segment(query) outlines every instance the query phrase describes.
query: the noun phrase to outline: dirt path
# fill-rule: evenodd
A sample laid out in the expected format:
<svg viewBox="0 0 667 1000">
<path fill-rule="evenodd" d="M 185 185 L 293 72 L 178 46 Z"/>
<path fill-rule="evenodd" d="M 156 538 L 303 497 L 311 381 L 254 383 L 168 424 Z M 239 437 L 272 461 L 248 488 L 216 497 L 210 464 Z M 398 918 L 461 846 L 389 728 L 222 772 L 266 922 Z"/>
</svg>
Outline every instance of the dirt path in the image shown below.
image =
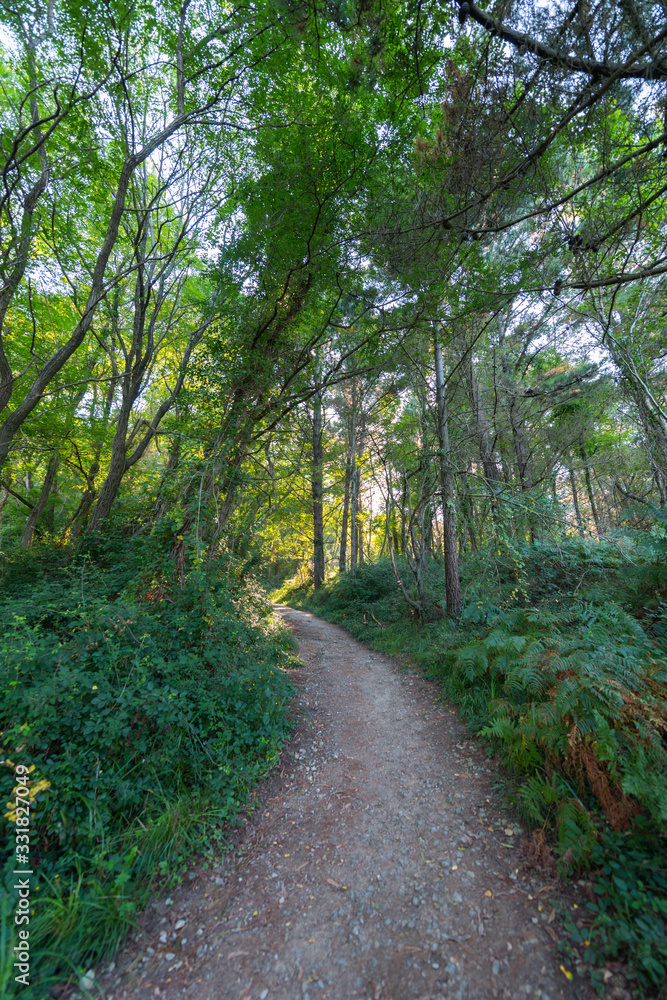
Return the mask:
<svg viewBox="0 0 667 1000">
<path fill-rule="evenodd" d="M 227 857 L 223 870 L 198 872 L 195 881 L 173 893 L 173 904 L 157 901 L 142 919 L 143 935 L 120 956 L 118 966 L 100 978 L 108 1000 L 155 997 L 207 1000 L 451 1000 L 589 998 L 582 980 L 567 978 L 556 955 L 550 900 L 556 890 L 522 865 L 519 826 L 497 810 L 491 790 L 495 770 L 452 712 L 438 701 L 437 688 L 356 642 L 339 627 L 282 606 L 277 609 L 296 636 L 304 669 L 294 672 L 303 716 L 295 737 L 284 756 L 284 765 L 246 829 L 239 853 Z"/>
</svg>

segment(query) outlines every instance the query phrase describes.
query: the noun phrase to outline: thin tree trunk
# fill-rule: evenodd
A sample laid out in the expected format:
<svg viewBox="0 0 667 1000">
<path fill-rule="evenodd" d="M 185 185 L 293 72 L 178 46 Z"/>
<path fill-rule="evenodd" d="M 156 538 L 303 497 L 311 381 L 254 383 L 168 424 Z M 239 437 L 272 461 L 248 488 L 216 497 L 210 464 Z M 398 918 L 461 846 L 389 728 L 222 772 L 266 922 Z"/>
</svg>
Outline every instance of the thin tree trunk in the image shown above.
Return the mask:
<svg viewBox="0 0 667 1000">
<path fill-rule="evenodd" d="M 29 104 L 33 131 L 39 143 L 38 155 L 41 168 L 39 177 L 26 195 L 23 202 L 21 220 L 16 233 L 16 249 L 13 266 L 4 276 L 4 286 L 0 294 L 0 412 L 4 410 L 10 402 L 14 385 L 14 377 L 11 366 L 5 352 L 5 322 L 9 308 L 24 276 L 26 268 L 31 259 L 30 249 L 35 232 L 34 215 L 38 202 L 48 185 L 50 173 L 50 168 L 40 120 L 37 97 L 39 90 L 35 60 L 35 42 L 32 37 L 26 46 L 27 63 L 32 97 Z M 6 238 L 10 234 L 5 234 L 5 247 L 12 242 Z M 9 213 L 10 220 L 15 212 Z"/>
<path fill-rule="evenodd" d="M 424 524 L 424 511 L 423 506 L 420 511 L 419 538 L 415 531 L 415 521 L 411 510 L 409 523 L 410 533 L 410 543 L 406 548 L 406 557 L 417 586 L 419 599 L 420 617 L 426 609 L 426 598 L 423 580 L 423 570 L 425 563 Z"/>
<path fill-rule="evenodd" d="M 80 505 L 70 523 L 69 535 L 72 539 L 76 539 L 87 524 L 87 520 L 97 495 L 95 481 L 100 469 L 100 458 L 104 442 L 104 434 L 108 426 L 114 395 L 114 383 L 110 382 L 106 393 L 101 423 L 98 427 L 93 459 L 86 477 L 86 487 Z"/>
<path fill-rule="evenodd" d="M 525 422 L 521 407 L 515 387 L 509 360 L 503 349 L 504 339 L 504 331 L 501 331 L 500 341 L 501 351 L 501 366 L 503 374 L 503 392 L 505 397 L 512 434 L 518 477 L 522 490 L 527 491 L 532 487 L 532 474 L 530 458 L 530 452 L 525 431 Z"/>
<path fill-rule="evenodd" d="M 423 608 L 409 597 L 407 590 L 403 581 L 401 580 L 396 561 L 394 548 L 392 542 L 391 532 L 388 532 L 389 548 L 390 556 L 395 577 L 404 599 L 421 617 Z M 388 506 L 386 516 L 388 522 L 390 517 L 390 511 Z"/>
<path fill-rule="evenodd" d="M 109 467 L 94 510 L 88 526 L 89 532 L 94 532 L 100 529 L 109 517 L 112 507 L 118 493 L 126 468 L 127 434 L 131 407 L 133 399 L 125 395 L 117 419 L 117 423 L 112 445 L 112 452 Z"/>
<path fill-rule="evenodd" d="M 242 481 L 241 470 L 247 454 L 247 443 L 241 442 L 227 465 L 225 472 L 225 479 L 223 484 L 224 496 L 219 512 L 212 543 L 221 535 L 237 505 L 239 500 L 238 495 L 239 485 Z M 216 488 L 212 483 L 212 489 Z"/>
<path fill-rule="evenodd" d="M 429 497 L 433 495 L 431 470 L 431 463 L 432 457 L 430 453 L 431 439 L 427 409 L 425 397 L 420 394 L 420 467 L 423 471 L 422 488 L 422 497 Z M 433 558 L 433 509 L 431 503 L 427 501 L 424 505 L 422 515 L 422 521 L 424 525 L 423 539 L 425 550 L 429 557 Z"/>
<path fill-rule="evenodd" d="M 358 554 L 357 511 L 357 490 L 358 484 L 356 464 L 356 428 L 353 417 L 353 422 L 351 436 L 351 457 L 350 480 L 350 576 L 354 578 L 356 573 Z"/>
<path fill-rule="evenodd" d="M 650 401 L 642 391 L 641 386 L 630 383 L 645 434 L 646 449 L 654 469 L 654 473 L 661 497 L 661 505 L 667 504 L 667 429 L 664 425 L 661 415 L 656 413 Z M 628 378 L 626 382 L 631 382 Z"/>
<path fill-rule="evenodd" d="M 320 395 L 316 395 L 313 399 L 312 444 L 313 453 L 312 482 L 314 543 L 313 556 L 313 573 L 314 589 L 318 590 L 324 582 L 324 538 L 323 515 L 323 458 L 322 435 L 322 403 Z"/>
<path fill-rule="evenodd" d="M 349 452 L 350 486 L 350 577 L 355 578 L 358 558 L 357 508 L 358 498 L 357 489 L 358 485 L 357 472 L 357 389 L 356 380 L 352 379 L 352 395 L 350 415 Z"/>
<path fill-rule="evenodd" d="M 356 472 L 356 485 L 355 489 L 356 507 L 354 526 L 356 537 L 357 565 L 364 562 L 364 550 L 363 523 L 361 519 L 362 510 L 361 499 L 361 470 L 357 465 Z"/>
<path fill-rule="evenodd" d="M 569 475 L 572 495 L 576 521 L 579 535 L 584 538 L 584 529 L 578 500 L 578 496 L 574 472 L 572 467 L 570 466 L 569 471 Z"/>
<path fill-rule="evenodd" d="M 425 545 L 428 556 L 432 559 L 434 555 L 434 542 L 433 519 L 433 513 L 430 504 L 426 506 L 425 517 Z"/>
<path fill-rule="evenodd" d="M 471 353 L 466 350 L 466 378 L 469 401 L 473 416 L 480 457 L 484 471 L 485 478 L 489 484 L 502 482 L 502 472 L 500 464 L 494 452 L 494 436 L 482 402 L 480 388 L 473 365 Z"/>
<path fill-rule="evenodd" d="M 395 527 L 392 523 L 391 534 L 393 545 L 395 551 L 400 551 L 400 547 L 398 535 Z"/>
<path fill-rule="evenodd" d="M 514 443 L 519 478 L 522 490 L 526 491 L 530 489 L 532 484 L 532 477 L 530 463 L 530 454 L 524 428 L 524 420 L 516 396 L 512 396 L 509 411 Z"/>
<path fill-rule="evenodd" d="M 0 486 L 0 551 L 2 551 L 2 517 L 4 509 L 9 499 L 10 494 L 8 489 L 4 486 Z"/>
<path fill-rule="evenodd" d="M 348 453 L 346 460 L 343 509 L 339 557 L 339 572 L 343 574 L 346 570 L 348 522 L 349 518 L 350 494 L 351 479 L 350 470 L 350 458 Z"/>
<path fill-rule="evenodd" d="M 468 495 L 464 507 L 464 519 L 468 534 L 472 554 L 477 553 L 478 549 L 474 528 L 474 504 L 472 498 Z"/>
<path fill-rule="evenodd" d="M 353 521 L 356 540 L 357 565 L 364 563 L 364 537 L 363 532 L 361 486 L 361 468 L 359 464 L 363 455 L 365 448 L 365 427 L 362 420 L 356 440 L 356 444 L 354 460 L 356 483 L 354 493 L 356 506 Z"/>
<path fill-rule="evenodd" d="M 49 357 L 38 371 L 20 403 L 6 417 L 0 427 L 0 470 L 6 460 L 15 435 L 23 423 L 42 400 L 47 387 L 82 344 L 93 324 L 94 317 L 101 302 L 109 292 L 104 280 L 108 263 L 119 236 L 128 191 L 132 177 L 139 166 L 149 160 L 153 153 L 164 146 L 173 135 L 178 132 L 198 110 L 193 109 L 174 118 L 136 152 L 128 154 L 119 172 L 114 199 L 103 240 L 93 267 L 88 297 L 79 320 L 68 339 Z M 217 98 L 209 101 L 204 107 L 211 107 Z M 2 375 L 3 385 L 7 378 Z"/>
<path fill-rule="evenodd" d="M 181 433 L 179 430 L 172 440 L 172 444 L 169 453 L 169 459 L 163 471 L 154 506 L 156 520 L 164 517 L 170 504 L 169 498 L 162 495 L 167 485 L 169 478 L 175 473 L 179 466 L 181 457 L 182 441 Z"/>
<path fill-rule="evenodd" d="M 6 418 L 0 427 L 0 469 L 5 462 L 15 434 L 33 410 L 42 400 L 45 389 L 83 342 L 92 325 L 95 313 L 107 290 L 104 285 L 104 277 L 109 258 L 117 240 L 130 179 L 138 164 L 157 148 L 150 143 L 142 153 L 127 158 L 120 172 L 113 206 L 102 247 L 99 251 L 93 271 L 91 287 L 82 315 L 68 340 L 52 354 L 37 373 L 22 400 Z"/>
<path fill-rule="evenodd" d="M 592 472 L 596 480 L 598 499 L 597 507 L 599 511 L 602 507 L 602 512 L 601 523 L 603 528 L 615 526 L 615 512 L 610 502 L 610 494 L 613 499 L 613 492 L 610 493 L 607 486 L 602 482 L 598 474 L 597 470 L 593 467 Z"/>
<path fill-rule="evenodd" d="M 143 379 L 152 348 L 152 319 L 149 328 L 151 346 L 146 346 L 144 357 L 136 364 L 132 365 L 132 354 L 128 357 L 123 385 L 123 396 L 115 434 L 112 444 L 111 462 L 89 525 L 89 531 L 99 530 L 108 518 L 119 491 L 123 477 L 128 470 L 141 459 L 148 446 L 158 432 L 159 425 L 176 400 L 182 388 L 190 359 L 194 350 L 210 324 L 210 320 L 206 321 L 191 333 L 181 361 L 177 379 L 172 390 L 159 406 L 152 419 L 145 423 L 146 429 L 132 452 L 128 455 L 135 434 L 127 435 L 132 408 L 142 389 Z M 133 346 L 140 353 L 142 339 L 137 334 Z"/>
<path fill-rule="evenodd" d="M 56 481 L 57 472 L 60 462 L 60 452 L 54 450 L 49 461 L 44 481 L 38 498 L 28 516 L 20 541 L 21 547 L 28 548 L 33 544 L 35 529 L 47 503 Z"/>
<path fill-rule="evenodd" d="M 402 482 L 402 486 L 399 511 L 400 515 L 400 552 L 403 556 L 406 551 L 406 511 L 408 491 L 408 483 L 406 475 L 403 473 Z"/>
<path fill-rule="evenodd" d="M 446 391 L 442 350 L 437 328 L 434 332 L 434 350 L 436 377 L 436 394 L 439 449 L 439 466 L 443 513 L 443 533 L 446 601 L 447 613 L 455 619 L 459 616 L 461 608 L 461 598 L 458 565 L 454 479 L 451 468 Z"/>
<path fill-rule="evenodd" d="M 618 339 L 608 330 L 606 336 L 607 344 L 612 360 L 620 372 L 624 388 L 637 407 L 639 418 L 645 434 L 646 449 L 653 467 L 663 506 L 667 503 L 667 415 L 663 406 L 642 375 L 630 353 Z"/>
<path fill-rule="evenodd" d="M 591 476 L 588 461 L 583 445 L 580 450 L 581 457 L 584 464 L 585 481 L 589 503 L 598 538 L 602 538 L 603 532 L 602 527 L 594 497 L 591 480 Z"/>
</svg>

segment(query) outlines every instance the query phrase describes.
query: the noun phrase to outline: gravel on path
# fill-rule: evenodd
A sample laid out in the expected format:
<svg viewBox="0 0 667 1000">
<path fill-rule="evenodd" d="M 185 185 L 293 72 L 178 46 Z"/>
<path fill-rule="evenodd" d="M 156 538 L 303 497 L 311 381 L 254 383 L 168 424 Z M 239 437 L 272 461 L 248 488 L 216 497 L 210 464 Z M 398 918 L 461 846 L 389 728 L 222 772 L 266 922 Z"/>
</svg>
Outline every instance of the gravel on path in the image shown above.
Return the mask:
<svg viewBox="0 0 667 1000">
<path fill-rule="evenodd" d="M 277 605 L 276 610 L 295 634 L 303 667 L 293 672 L 300 723 L 275 775 L 261 794 L 262 804 L 247 823 L 237 850 L 216 870 L 197 870 L 195 879 L 172 893 L 173 900 L 158 899 L 142 917 L 140 933 L 96 980 L 108 1000 L 159 998 L 197 1000 L 523 1000 L 587 1000 L 592 995 L 586 983 L 564 966 L 557 954 L 552 901 L 559 887 L 524 864 L 521 848 L 522 829 L 499 808 L 493 794 L 495 768 L 452 710 L 441 702 L 437 686 L 355 641 L 344 630 L 304 612 Z"/>
</svg>

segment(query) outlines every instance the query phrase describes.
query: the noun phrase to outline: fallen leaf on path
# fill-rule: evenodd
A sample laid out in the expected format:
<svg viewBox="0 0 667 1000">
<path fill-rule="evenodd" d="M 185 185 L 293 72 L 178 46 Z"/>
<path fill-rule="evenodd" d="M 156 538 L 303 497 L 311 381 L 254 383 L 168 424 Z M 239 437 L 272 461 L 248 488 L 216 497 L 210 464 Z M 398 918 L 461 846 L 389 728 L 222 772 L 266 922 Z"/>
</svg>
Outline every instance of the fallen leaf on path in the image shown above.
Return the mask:
<svg viewBox="0 0 667 1000">
<path fill-rule="evenodd" d="M 315 938 L 312 938 L 308 940 L 308 943 L 315 943 Z"/>
<path fill-rule="evenodd" d="M 553 923 L 554 919 L 555 921 L 556 912 L 554 907 L 549 915 L 547 922 L 549 924 Z"/>
<path fill-rule="evenodd" d="M 228 954 L 227 959 L 229 960 L 236 957 L 247 956 L 251 954 L 246 951 L 242 950 L 237 950 Z"/>
<path fill-rule="evenodd" d="M 341 884 L 330 878 L 327 878 L 326 881 L 328 884 L 338 889 L 342 888 Z"/>
<path fill-rule="evenodd" d="M 492 893 L 490 890 L 486 890 L 484 894 L 487 897 L 492 897 L 493 894 Z"/>
<path fill-rule="evenodd" d="M 559 967 L 562 972 L 568 980 L 568 981 L 572 980 L 573 976 L 572 972 L 569 971 L 565 969 L 565 967 L 561 964 Z"/>
<path fill-rule="evenodd" d="M 558 936 L 553 928 L 545 924 L 544 928 L 547 933 L 554 942 L 554 943 L 559 944 L 560 942 Z"/>
</svg>

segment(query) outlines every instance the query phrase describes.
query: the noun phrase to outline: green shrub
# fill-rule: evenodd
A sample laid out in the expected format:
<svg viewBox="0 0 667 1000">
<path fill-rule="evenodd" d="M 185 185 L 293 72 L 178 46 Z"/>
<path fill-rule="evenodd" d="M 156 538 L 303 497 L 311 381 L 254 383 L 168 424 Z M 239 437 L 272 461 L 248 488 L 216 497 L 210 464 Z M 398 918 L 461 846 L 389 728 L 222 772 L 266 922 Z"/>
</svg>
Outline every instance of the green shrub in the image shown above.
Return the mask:
<svg viewBox="0 0 667 1000">
<path fill-rule="evenodd" d="M 596 894 L 580 927 L 567 917 L 577 961 L 593 967 L 607 960 L 624 960 L 640 995 L 653 996 L 667 974 L 667 667 L 665 603 L 659 597 L 664 586 L 667 547 L 661 525 L 654 532 L 597 543 L 568 539 L 531 545 L 516 540 L 475 556 L 462 567 L 462 584 L 467 600 L 460 622 L 418 623 L 401 597 L 388 560 L 359 568 L 355 581 L 340 575 L 315 595 L 305 588 L 282 597 L 339 623 L 383 652 L 403 654 L 441 683 L 444 697 L 455 703 L 470 726 L 498 752 L 509 774 L 507 789 L 524 820 L 542 837 L 549 833 L 562 874 L 591 871 Z M 440 564 L 429 565 L 427 585 L 433 602 L 444 589 Z"/>
<path fill-rule="evenodd" d="M 241 584 L 226 563 L 203 570 L 191 564 L 177 570 L 158 534 L 143 543 L 141 552 L 113 551 L 103 544 L 50 573 L 38 561 L 20 563 L 0 607 L 5 628 L 0 643 L 0 675 L 4 697 L 0 713 L 1 747 L 6 766 L 0 767 L 0 796 L 10 799 L 17 762 L 33 768 L 30 785 L 36 791 L 30 861 L 38 875 L 30 939 L 34 968 L 41 971 L 34 996 L 43 996 L 46 982 L 92 963 L 114 949 L 155 880 L 180 869 L 188 856 L 238 813 L 254 784 L 272 762 L 289 727 L 286 708 L 292 689 L 283 668 L 290 663 L 291 639 L 271 618 L 265 596 L 254 584 Z M 13 898 L 10 823 L 6 815 L 2 822 L 7 898 Z"/>
<path fill-rule="evenodd" d="M 646 996 L 658 996 L 667 978 L 667 868 L 664 862 L 664 841 L 657 834 L 650 821 L 640 817 L 629 831 L 621 832 L 607 831 L 604 839 L 594 845 L 588 860 L 592 870 L 593 898 L 584 903 L 584 920 L 575 921 L 569 911 L 563 910 L 561 916 L 573 947 L 569 946 L 570 956 L 590 966 L 600 996 L 605 994 L 604 982 L 596 972 L 596 967 L 609 960 L 622 960 L 638 983 L 639 991 Z"/>
</svg>

